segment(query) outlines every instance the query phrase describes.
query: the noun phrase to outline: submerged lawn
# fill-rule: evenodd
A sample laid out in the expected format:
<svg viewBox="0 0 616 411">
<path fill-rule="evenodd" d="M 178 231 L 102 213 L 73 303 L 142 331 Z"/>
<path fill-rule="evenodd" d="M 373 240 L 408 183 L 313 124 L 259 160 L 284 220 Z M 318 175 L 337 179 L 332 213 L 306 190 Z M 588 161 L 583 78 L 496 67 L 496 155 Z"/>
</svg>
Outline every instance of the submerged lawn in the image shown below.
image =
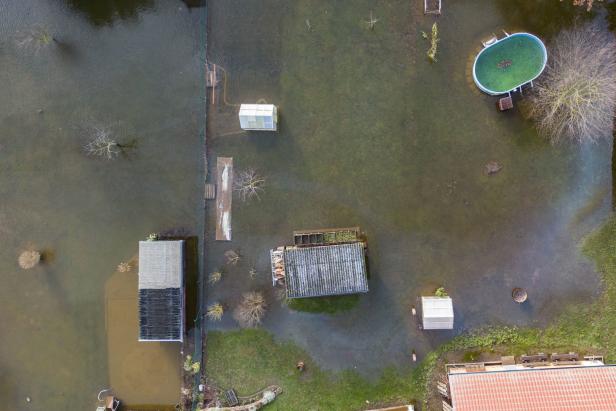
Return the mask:
<svg viewBox="0 0 616 411">
<path fill-rule="evenodd" d="M 400 373 L 388 369 L 374 382 L 369 382 L 350 371 L 336 375 L 320 370 L 302 350 L 292 343 L 276 343 L 270 334 L 262 330 L 247 330 L 228 332 L 211 332 L 208 337 L 208 348 L 214 355 L 208 359 L 206 368 L 210 383 L 221 388 L 235 388 L 240 395 L 248 395 L 271 384 L 280 385 L 285 391 L 267 410 L 357 410 L 373 408 L 377 405 L 407 403 L 413 399 L 422 400 L 434 389 L 429 383 L 432 371 L 441 372 L 444 359 L 456 353 L 462 358 L 469 353 L 518 354 L 537 352 L 566 352 L 573 350 L 583 353 L 605 354 L 607 363 L 616 359 L 616 252 L 616 218 L 612 218 L 608 223 L 585 240 L 582 247 L 583 253 L 594 261 L 603 278 L 605 290 L 601 298 L 595 303 L 585 306 L 571 306 L 555 324 L 544 330 L 530 328 L 520 329 L 506 327 L 494 328 L 456 338 L 428 355 L 414 372 Z M 301 360 L 307 364 L 306 372 L 302 373 L 297 372 L 294 365 Z"/>
</svg>

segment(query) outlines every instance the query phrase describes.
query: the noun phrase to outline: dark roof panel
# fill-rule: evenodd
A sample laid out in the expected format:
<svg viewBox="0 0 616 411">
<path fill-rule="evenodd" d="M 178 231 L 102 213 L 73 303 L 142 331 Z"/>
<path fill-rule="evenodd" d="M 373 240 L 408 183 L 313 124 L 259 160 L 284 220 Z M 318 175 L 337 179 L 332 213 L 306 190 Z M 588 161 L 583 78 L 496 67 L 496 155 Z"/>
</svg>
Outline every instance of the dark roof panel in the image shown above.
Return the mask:
<svg viewBox="0 0 616 411">
<path fill-rule="evenodd" d="M 183 300 L 182 289 L 178 288 L 168 288 L 164 289 L 139 289 L 139 340 L 148 341 L 182 341 L 183 335 L 183 317 L 182 312 Z"/>
</svg>

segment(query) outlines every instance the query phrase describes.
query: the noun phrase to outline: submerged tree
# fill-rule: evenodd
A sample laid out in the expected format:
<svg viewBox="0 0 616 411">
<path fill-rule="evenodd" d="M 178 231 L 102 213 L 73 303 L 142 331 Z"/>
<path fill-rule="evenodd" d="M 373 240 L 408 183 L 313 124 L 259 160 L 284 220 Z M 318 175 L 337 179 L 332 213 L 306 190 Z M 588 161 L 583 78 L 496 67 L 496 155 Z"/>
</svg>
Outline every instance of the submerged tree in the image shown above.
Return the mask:
<svg viewBox="0 0 616 411">
<path fill-rule="evenodd" d="M 54 37 L 50 34 L 48 30 L 42 27 L 35 27 L 17 36 L 16 44 L 19 49 L 34 51 L 32 52 L 37 53 L 42 49 L 50 45 L 54 41 Z"/>
<path fill-rule="evenodd" d="M 237 265 L 237 263 L 241 260 L 241 256 L 238 251 L 232 250 L 227 250 L 224 254 L 227 264 L 233 265 Z"/>
<path fill-rule="evenodd" d="M 531 116 L 536 120 L 538 129 L 553 143 L 565 140 L 578 142 L 589 141 L 593 142 L 609 136 L 616 106 L 616 44 L 613 35 L 595 26 L 585 26 L 561 32 L 553 42 L 547 68 L 545 72 L 536 83 L 531 100 Z"/>
<path fill-rule="evenodd" d="M 259 292 L 252 292 L 243 293 L 242 301 L 236 308 L 234 311 L 233 316 L 238 322 L 241 327 L 254 327 L 260 324 L 266 310 L 267 305 L 264 296 Z"/>
<path fill-rule="evenodd" d="M 262 177 L 253 169 L 248 169 L 239 173 L 234 182 L 234 191 L 236 191 L 243 202 L 249 201 L 254 198 L 260 199 L 259 194 L 264 191 L 263 187 L 266 180 Z"/>
<path fill-rule="evenodd" d="M 135 148 L 135 143 L 134 141 L 127 144 L 120 144 L 113 136 L 113 134 L 110 128 L 102 127 L 93 127 L 89 142 L 84 146 L 84 150 L 87 155 L 95 157 L 101 157 L 110 160 L 115 159 L 120 153 L 125 153 L 127 149 Z"/>
</svg>

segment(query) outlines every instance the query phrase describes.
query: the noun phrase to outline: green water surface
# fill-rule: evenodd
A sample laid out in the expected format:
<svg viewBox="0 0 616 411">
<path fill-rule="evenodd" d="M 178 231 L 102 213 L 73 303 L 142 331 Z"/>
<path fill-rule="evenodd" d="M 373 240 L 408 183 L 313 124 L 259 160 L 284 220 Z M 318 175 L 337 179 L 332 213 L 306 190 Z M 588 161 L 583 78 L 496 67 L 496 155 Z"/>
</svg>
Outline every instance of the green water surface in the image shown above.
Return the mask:
<svg viewBox="0 0 616 411">
<path fill-rule="evenodd" d="M 532 80 L 539 75 L 544 66 L 546 57 L 543 47 L 538 40 L 525 34 L 514 34 L 483 50 L 479 55 L 475 63 L 475 74 L 477 82 L 486 89 L 494 93 L 505 93 L 522 85 Z"/>
</svg>

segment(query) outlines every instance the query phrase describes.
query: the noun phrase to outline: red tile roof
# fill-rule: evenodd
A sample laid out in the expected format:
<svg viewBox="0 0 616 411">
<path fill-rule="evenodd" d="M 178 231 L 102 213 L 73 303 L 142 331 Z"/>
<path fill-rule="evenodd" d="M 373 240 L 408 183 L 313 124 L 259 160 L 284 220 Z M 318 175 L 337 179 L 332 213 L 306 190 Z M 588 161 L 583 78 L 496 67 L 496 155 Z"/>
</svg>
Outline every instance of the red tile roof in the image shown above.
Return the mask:
<svg viewBox="0 0 616 411">
<path fill-rule="evenodd" d="M 616 411 L 616 366 L 596 366 L 538 369 L 510 370 L 504 371 L 449 374 L 449 381 L 454 411 L 548 411 Z"/>
</svg>

